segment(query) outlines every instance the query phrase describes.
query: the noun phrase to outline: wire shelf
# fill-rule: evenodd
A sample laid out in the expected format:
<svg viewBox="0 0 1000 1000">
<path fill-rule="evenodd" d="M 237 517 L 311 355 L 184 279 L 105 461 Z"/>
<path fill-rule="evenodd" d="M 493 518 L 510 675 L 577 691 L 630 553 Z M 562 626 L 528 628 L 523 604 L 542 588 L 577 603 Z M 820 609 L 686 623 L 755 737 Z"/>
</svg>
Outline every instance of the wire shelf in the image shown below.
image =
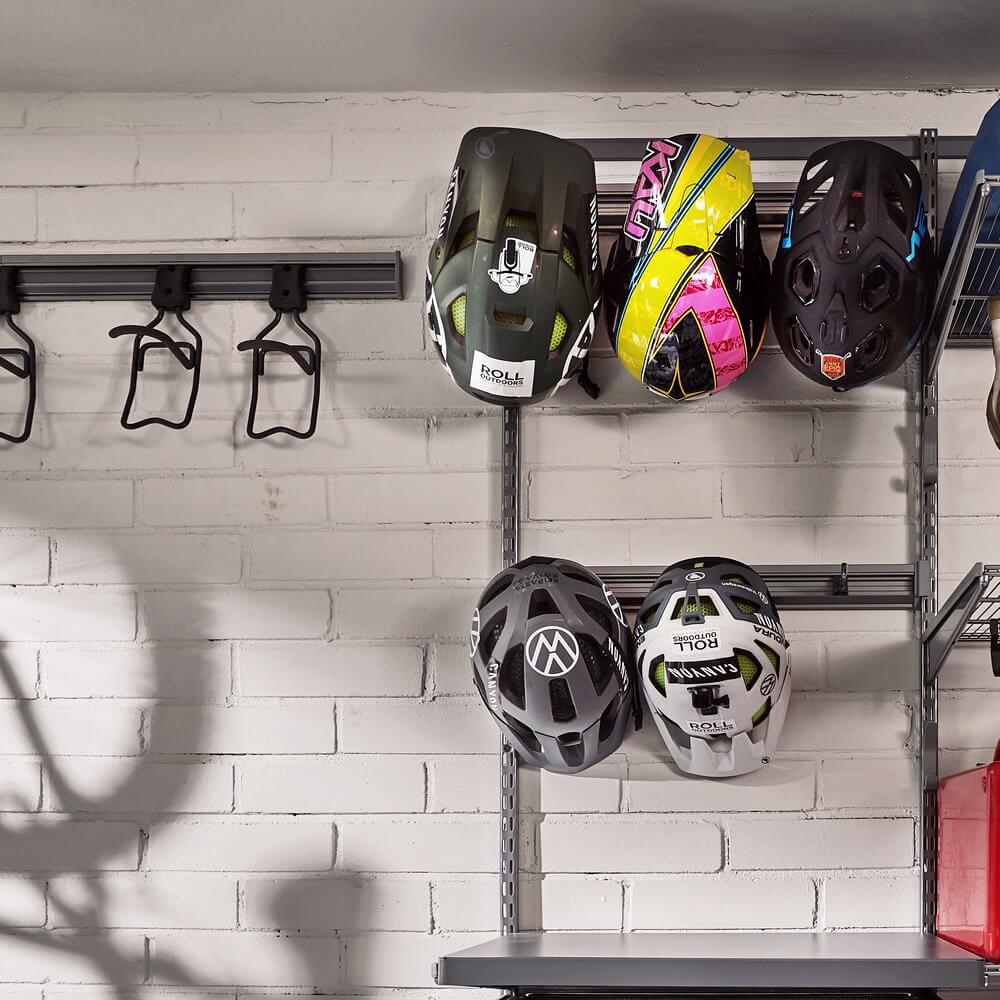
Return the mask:
<svg viewBox="0 0 1000 1000">
<path fill-rule="evenodd" d="M 982 184 L 972 192 L 972 199 L 981 203 L 975 206 L 976 214 L 982 216 L 977 229 L 960 292 L 948 333 L 949 339 L 955 347 L 977 340 L 990 340 L 990 328 L 987 305 L 989 299 L 1000 295 L 1000 177 L 984 177 Z"/>
<path fill-rule="evenodd" d="M 972 613 L 958 637 L 959 642 L 990 641 L 990 623 L 994 621 L 1000 622 L 1000 566 L 986 566 L 982 574 L 982 591 L 973 607 Z"/>
</svg>

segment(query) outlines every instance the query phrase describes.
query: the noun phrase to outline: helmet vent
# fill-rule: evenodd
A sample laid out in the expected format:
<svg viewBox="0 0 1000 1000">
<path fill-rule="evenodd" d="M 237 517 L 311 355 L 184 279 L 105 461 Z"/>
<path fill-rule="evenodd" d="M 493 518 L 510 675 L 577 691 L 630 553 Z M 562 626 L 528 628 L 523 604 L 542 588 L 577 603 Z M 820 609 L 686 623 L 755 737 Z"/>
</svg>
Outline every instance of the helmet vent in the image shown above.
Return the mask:
<svg viewBox="0 0 1000 1000">
<path fill-rule="evenodd" d="M 734 650 L 741 675 L 747 690 L 750 690 L 757 681 L 763 670 L 758 660 L 748 651 L 739 649 Z"/>
<path fill-rule="evenodd" d="M 549 681 L 549 689 L 552 717 L 554 722 L 569 722 L 576 718 L 576 710 L 568 684 L 564 678 L 557 678 Z"/>
<path fill-rule="evenodd" d="M 561 312 L 557 311 L 554 318 L 552 331 L 549 346 L 549 353 L 550 355 L 557 351 L 562 344 L 564 340 L 569 327 L 568 320 Z"/>
<path fill-rule="evenodd" d="M 566 567 L 561 570 L 563 576 L 569 579 L 575 580 L 591 586 L 595 584 L 595 579 L 594 577 L 579 570 L 570 567 Z"/>
<path fill-rule="evenodd" d="M 754 727 L 755 727 L 761 724 L 770 714 L 772 706 L 772 702 L 770 697 L 768 697 L 764 704 L 753 714 L 751 722 Z"/>
<path fill-rule="evenodd" d="M 479 218 L 478 214 L 474 214 L 467 217 L 463 221 L 456 238 L 451 256 L 455 255 L 473 244 L 476 240 Z"/>
<path fill-rule="evenodd" d="M 866 311 L 874 313 L 886 306 L 896 297 L 896 289 L 897 283 L 895 274 L 885 261 L 879 260 L 870 268 L 866 271 L 862 278 L 861 293 L 861 304 Z"/>
<path fill-rule="evenodd" d="M 498 680 L 498 687 L 505 698 L 523 711 L 525 704 L 525 691 L 523 645 L 519 644 L 509 649 L 500 668 Z"/>
<path fill-rule="evenodd" d="M 559 609 L 547 589 L 539 588 L 533 591 L 530 600 L 528 612 L 528 616 L 529 620 L 537 617 L 555 615 L 560 615 Z"/>
<path fill-rule="evenodd" d="M 810 366 L 813 360 L 814 346 L 812 341 L 807 334 L 798 318 L 793 318 L 788 327 L 791 348 L 796 357 L 803 365 Z"/>
<path fill-rule="evenodd" d="M 727 574 L 722 577 L 722 582 L 739 584 L 745 586 L 749 586 L 749 582 L 741 575 L 737 574 Z"/>
<path fill-rule="evenodd" d="M 672 614 L 672 620 L 680 619 L 685 614 L 696 614 L 700 613 L 704 616 L 718 616 L 719 612 L 714 602 L 708 597 L 702 596 L 696 601 L 687 603 L 684 597 L 679 598 Z"/>
<path fill-rule="evenodd" d="M 887 185 L 883 191 L 883 197 L 886 213 L 889 219 L 904 235 L 908 233 L 909 222 L 900 192 Z M 905 180 L 905 175 L 897 175 L 897 179 L 901 181 Z"/>
<path fill-rule="evenodd" d="M 512 574 L 504 574 L 497 578 L 492 585 L 482 596 L 479 603 L 480 608 L 484 608 L 509 587 L 513 579 Z"/>
<path fill-rule="evenodd" d="M 666 673 L 665 660 L 664 656 L 660 655 L 651 660 L 649 677 L 654 686 L 662 695 L 666 695 Z"/>
<path fill-rule="evenodd" d="M 734 604 L 741 613 L 748 615 L 757 613 L 761 608 L 754 602 L 741 598 L 734 598 Z"/>
<path fill-rule="evenodd" d="M 840 206 L 835 219 L 836 228 L 842 232 L 855 232 L 864 228 L 866 222 L 865 187 L 864 170 L 859 170 L 850 181 L 847 186 L 847 196 Z"/>
<path fill-rule="evenodd" d="M 467 296 L 463 293 L 454 299 L 451 304 L 449 312 L 456 335 L 462 339 L 465 335 L 466 313 Z"/>
<path fill-rule="evenodd" d="M 597 694 L 601 696 L 607 688 L 612 678 L 612 667 L 610 661 L 610 657 L 597 646 L 593 639 L 586 635 L 577 636 L 581 652 L 583 658 Z"/>
<path fill-rule="evenodd" d="M 591 598 L 578 594 L 577 599 L 581 606 L 602 630 L 609 636 L 613 637 L 618 636 L 617 621 L 607 606 Z"/>
<path fill-rule="evenodd" d="M 755 640 L 756 644 L 763 652 L 769 661 L 772 667 L 775 671 L 777 673 L 779 669 L 779 658 L 776 652 L 768 646 L 762 643 L 758 640 Z"/>
<path fill-rule="evenodd" d="M 820 272 L 811 258 L 807 256 L 797 261 L 792 272 L 792 291 L 803 305 L 808 305 L 815 300 L 819 288 Z"/>
<path fill-rule="evenodd" d="M 527 319 L 526 314 L 513 313 L 494 310 L 494 320 L 503 324 L 513 326 L 521 326 L 526 323 Z"/>
<path fill-rule="evenodd" d="M 656 604 L 651 605 L 638 616 L 638 622 L 644 626 L 648 626 L 657 615 L 660 609 Z"/>
<path fill-rule="evenodd" d="M 513 735 L 518 739 L 531 751 L 537 753 L 541 753 L 541 746 L 534 732 L 529 728 L 518 720 L 513 718 L 508 713 L 503 713 L 504 720 Z"/>
<path fill-rule="evenodd" d="M 486 625 L 481 631 L 479 649 L 484 659 L 490 658 L 502 632 L 507 616 L 507 608 L 502 608 Z"/>
<path fill-rule="evenodd" d="M 612 700 L 601 715 L 598 732 L 598 741 L 602 743 L 611 736 L 614 731 L 620 710 L 620 707 L 617 700 Z"/>
<path fill-rule="evenodd" d="M 876 329 L 854 350 L 854 365 L 857 372 L 862 373 L 873 368 L 883 360 L 887 351 L 889 339 L 888 331 L 881 325 Z"/>
</svg>

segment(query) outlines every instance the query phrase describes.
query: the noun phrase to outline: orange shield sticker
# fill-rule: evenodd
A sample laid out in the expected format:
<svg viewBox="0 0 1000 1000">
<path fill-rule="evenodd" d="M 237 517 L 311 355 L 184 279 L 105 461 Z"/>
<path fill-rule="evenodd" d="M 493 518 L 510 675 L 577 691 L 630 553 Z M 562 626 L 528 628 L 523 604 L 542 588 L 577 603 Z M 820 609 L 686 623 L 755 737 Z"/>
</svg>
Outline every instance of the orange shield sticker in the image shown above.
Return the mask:
<svg viewBox="0 0 1000 1000">
<path fill-rule="evenodd" d="M 823 354 L 821 357 L 821 370 L 823 375 L 831 380 L 837 380 L 844 376 L 846 369 L 846 358 L 838 355 Z"/>
</svg>

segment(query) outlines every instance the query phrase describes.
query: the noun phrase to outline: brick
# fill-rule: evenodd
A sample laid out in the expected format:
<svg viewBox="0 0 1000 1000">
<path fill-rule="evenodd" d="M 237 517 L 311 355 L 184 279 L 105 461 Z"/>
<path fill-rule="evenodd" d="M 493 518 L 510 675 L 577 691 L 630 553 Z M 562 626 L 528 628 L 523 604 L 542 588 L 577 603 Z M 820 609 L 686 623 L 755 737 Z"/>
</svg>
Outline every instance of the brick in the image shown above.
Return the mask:
<svg viewBox="0 0 1000 1000">
<path fill-rule="evenodd" d="M 984 655 L 984 647 L 977 643 L 962 643 L 952 647 L 947 659 L 947 666 L 939 676 L 940 690 L 978 689 L 996 690 L 998 682 L 993 676 L 988 659 Z M 951 588 L 946 585 L 944 590 L 945 594 Z"/>
<path fill-rule="evenodd" d="M 136 180 L 148 183 L 220 182 L 227 184 L 260 181 L 299 181 L 322 180 L 330 175 L 331 155 L 330 137 L 321 133 L 278 133 L 201 132 L 148 134 L 140 137 Z"/>
<path fill-rule="evenodd" d="M 457 419 L 437 419 L 431 421 L 429 454 L 431 467 L 442 470 L 469 468 L 478 470 L 499 464 L 500 458 L 501 416 L 492 409 L 484 414 Z"/>
<path fill-rule="evenodd" d="M 626 419 L 628 460 L 637 464 L 710 463 L 730 465 L 757 462 L 793 463 L 811 459 L 813 430 L 811 414 L 790 412 L 760 413 L 745 411 L 730 413 L 667 413 L 657 410 L 647 413 L 631 414 Z"/>
<path fill-rule="evenodd" d="M 430 915 L 429 885 L 424 879 L 347 878 L 285 880 L 253 879 L 245 883 L 245 926 L 255 930 L 322 931 L 345 933 L 368 930 L 429 931 Z"/>
<path fill-rule="evenodd" d="M 748 820 L 734 819 L 729 832 L 729 866 L 735 869 L 777 870 L 782 869 L 901 868 L 912 866 L 914 858 L 914 823 L 908 819 L 792 819 Z"/>
<path fill-rule="evenodd" d="M 809 563 L 815 561 L 817 544 L 815 523 L 807 520 L 773 523 L 769 521 L 753 525 L 752 530 L 740 519 L 699 518 L 651 520 L 616 529 L 621 536 L 627 535 L 632 556 L 627 562 L 667 566 L 680 559 L 691 557 L 692 552 L 721 552 L 752 565 L 756 563 Z"/>
<path fill-rule="evenodd" d="M 32 241 L 36 239 L 37 225 L 36 194 L 32 190 L 0 190 L 0 213 L 4 220 L 4 241 L 11 243 Z"/>
<path fill-rule="evenodd" d="M 752 468 L 722 472 L 722 505 L 725 516 L 743 515 L 755 517 L 884 515 L 901 516 L 906 513 L 906 494 L 902 470 L 896 467 L 856 467 L 801 466 L 797 467 Z"/>
<path fill-rule="evenodd" d="M 310 441 L 308 450 L 287 448 L 272 440 L 252 442 L 241 441 L 237 463 L 244 469 L 271 471 L 298 470 L 305 468 L 322 470 L 357 469 L 395 469 L 425 465 L 427 454 L 427 430 L 425 420 L 417 418 L 371 419 L 324 419 L 319 421 L 315 435 Z"/>
<path fill-rule="evenodd" d="M 883 562 L 891 563 L 911 561 L 915 557 L 912 553 L 916 528 L 902 519 L 874 518 L 866 522 L 853 516 L 841 519 L 817 522 L 817 561 L 821 563 L 858 562 L 862 563 Z"/>
<path fill-rule="evenodd" d="M 142 523 L 166 526 L 218 526 L 320 524 L 326 521 L 326 495 L 324 478 L 316 476 L 285 476 L 244 478 L 197 477 L 148 479 L 139 484 Z"/>
<path fill-rule="evenodd" d="M 338 868 L 351 872 L 490 872 L 496 867 L 496 821 L 490 817 L 425 817 L 393 816 L 376 819 L 350 818 L 338 822 Z"/>
<path fill-rule="evenodd" d="M 825 808 L 913 808 L 919 799 L 919 770 L 914 759 L 908 757 L 899 759 L 860 758 L 823 760 L 819 766 L 820 788 L 820 805 Z"/>
<path fill-rule="evenodd" d="M 164 640 L 317 638 L 325 635 L 329 627 L 330 601 L 327 591 L 312 590 L 290 591 L 260 590 L 246 591 L 224 590 L 186 590 L 182 591 L 155 591 L 144 594 L 144 618 L 147 638 Z"/>
<path fill-rule="evenodd" d="M 230 764 L 200 762 L 196 764 L 163 763 L 146 760 L 125 762 L 113 759 L 89 757 L 59 761 L 58 782 L 54 773 L 45 772 L 47 808 L 63 811 L 96 814 L 114 812 L 153 814 L 186 813 L 229 813 L 233 806 L 233 772 Z"/>
<path fill-rule="evenodd" d="M 400 359 L 394 358 L 344 359 L 339 358 L 330 376 L 332 392 L 327 397 L 328 405 L 339 413 L 368 411 L 382 415 L 394 412 L 467 410 L 476 402 L 465 394 L 443 394 L 441 382 L 446 378 L 437 360 L 432 358 Z M 336 338 L 337 332 L 335 328 L 330 331 L 331 337 Z"/>
<path fill-rule="evenodd" d="M 338 590 L 335 596 L 334 617 L 337 637 L 358 639 L 467 638 L 471 615 L 481 588 L 465 587 L 446 587 L 440 585 L 432 589 L 418 588 L 381 587 L 378 591 L 356 588 Z"/>
<path fill-rule="evenodd" d="M 150 829 L 146 860 L 149 870 L 178 871 L 325 871 L 331 867 L 333 838 L 330 822 L 288 822 L 222 821 L 217 816 L 210 822 L 186 822 L 154 823 Z"/>
<path fill-rule="evenodd" d="M 607 817 L 586 819 L 545 819 L 540 826 L 541 867 L 546 872 L 608 873 L 652 871 L 718 871 L 722 860 L 721 832 L 715 825 L 702 822 L 670 823 Z"/>
<path fill-rule="evenodd" d="M 235 535 L 164 534 L 148 535 L 109 535 L 76 533 L 57 537 L 55 578 L 58 583 L 224 583 L 239 581 L 241 573 L 240 538 Z"/>
<path fill-rule="evenodd" d="M 628 812 L 703 812 L 807 810 L 813 807 L 815 800 L 814 766 L 810 762 L 778 761 L 765 769 L 725 780 L 700 779 L 682 775 L 660 763 L 630 763 L 626 802 Z"/>
<path fill-rule="evenodd" d="M 18 529 L 65 527 L 94 528 L 103 527 L 124 527 L 132 524 L 132 483 L 124 480 L 107 480 L 99 482 L 73 481 L 60 481 L 55 490 L 50 480 L 6 481 L 3 485 L 5 504 L 4 523 L 6 528 Z"/>
<path fill-rule="evenodd" d="M 231 194 L 224 188 L 209 189 L 193 187 L 139 188 L 56 188 L 38 192 L 38 239 L 53 241 L 154 241 L 160 243 L 171 240 L 229 238 L 233 229 Z"/>
<path fill-rule="evenodd" d="M 71 469 L 104 471 L 154 469 L 183 469 L 193 467 L 211 469 L 227 469 L 233 465 L 232 426 L 222 421 L 195 421 L 185 431 L 175 431 L 169 436 L 159 433 L 156 427 L 137 431 L 126 431 L 109 421 L 94 422 L 63 414 L 48 417 L 49 444 L 43 455 L 43 466 L 47 469 Z"/>
<path fill-rule="evenodd" d="M 8 757 L 0 758 L 0 811 L 21 813 L 38 811 L 40 805 L 41 785 L 41 766 L 38 762 L 20 760 Z"/>
<path fill-rule="evenodd" d="M 614 813 L 619 811 L 621 795 L 621 779 L 613 765 L 594 769 L 590 773 L 569 775 L 541 771 L 540 778 L 541 800 L 540 808 L 543 813 Z"/>
<path fill-rule="evenodd" d="M 195 646 L 169 646 L 149 645 L 141 647 L 101 646 L 91 647 L 48 645 L 43 649 L 42 658 L 46 695 L 50 698 L 131 698 L 177 700 L 192 702 L 226 696 L 230 690 L 230 658 L 228 648 L 203 644 Z"/>
<path fill-rule="evenodd" d="M 96 935 L 83 935 L 73 932 L 46 931 L 6 934 L 0 937 L 0 958 L 6 979 L 13 981 L 47 983 L 99 984 L 106 982 L 108 954 L 114 954 L 116 985 L 120 989 L 143 984 L 145 964 L 145 938 L 141 933 Z"/>
<path fill-rule="evenodd" d="M 921 920 L 920 881 L 917 874 L 907 876 L 887 877 L 867 875 L 860 877 L 828 877 L 825 881 L 824 926 L 831 929 L 878 928 L 919 928 Z"/>
<path fill-rule="evenodd" d="M 410 699 L 387 699 L 346 701 L 340 705 L 339 726 L 339 749 L 345 753 L 386 752 L 388 734 L 395 734 L 397 742 L 404 733 L 406 740 L 397 749 L 410 754 L 487 753 L 496 749 L 499 732 L 489 714 L 479 701 L 472 702 L 461 699 L 441 699 L 431 702 L 415 702 Z"/>
<path fill-rule="evenodd" d="M 821 459 L 841 462 L 882 462 L 900 465 L 916 460 L 915 415 L 904 411 L 889 411 L 869 412 L 857 410 L 837 413 L 822 413 L 819 417 L 819 439 L 818 454 Z"/>
<path fill-rule="evenodd" d="M 788 655 L 792 673 L 792 686 L 795 691 L 817 690 L 825 687 L 825 677 L 823 668 L 825 660 L 825 650 L 821 645 L 821 638 L 786 632 L 790 645 Z"/>
<path fill-rule="evenodd" d="M 501 545 L 498 527 L 469 529 L 457 526 L 449 526 L 434 532 L 433 541 L 434 575 L 440 579 L 471 579 L 484 582 L 490 579 L 501 564 Z"/>
<path fill-rule="evenodd" d="M 942 470 L 939 490 L 940 496 L 940 511 L 943 516 L 994 516 L 996 512 L 996 502 L 997 490 L 1000 485 L 1000 463 L 984 463 L 976 466 L 947 465 Z"/>
<path fill-rule="evenodd" d="M 423 188 L 406 182 L 389 184 L 294 184 L 241 186 L 235 190 L 236 235 L 245 238 L 293 237 L 338 238 L 361 237 L 371 239 L 382 237 L 419 236 L 425 232 L 425 197 Z"/>
<path fill-rule="evenodd" d="M 261 580 L 280 580 L 409 579 L 430 577 L 432 568 L 431 535 L 426 531 L 351 531 L 335 531 L 259 532 L 254 535 L 251 544 L 251 578 Z"/>
<path fill-rule="evenodd" d="M 958 577 L 964 576 L 974 564 L 984 558 L 984 553 L 996 552 L 1000 544 L 1000 525 L 994 515 L 986 517 L 959 521 L 949 518 L 943 519 L 939 524 L 940 552 L 940 569 L 943 574 L 952 574 Z M 948 684 L 953 682 L 953 669 L 950 665 L 943 680 Z"/>
<path fill-rule="evenodd" d="M 46 920 L 45 884 L 18 878 L 4 878 L 3 883 L 3 892 L 0 896 L 0 919 L 7 928 L 13 927 L 24 928 L 45 926 Z M 7 995 L 5 990 L 1 995 L 7 1000 Z"/>
<path fill-rule="evenodd" d="M 340 475 L 331 480 L 334 512 L 337 522 L 348 524 L 358 523 L 369 524 L 475 522 L 495 521 L 499 514 L 499 492 L 494 477 L 484 472 L 436 472 L 392 475 L 383 475 L 375 482 L 370 475 Z"/>
<path fill-rule="evenodd" d="M 637 930 L 764 930 L 807 929 L 815 926 L 816 892 L 812 879 L 786 879 L 771 877 L 759 880 L 728 875 L 724 878 L 673 879 L 641 878 L 635 880 L 631 892 L 631 928 Z"/>
<path fill-rule="evenodd" d="M 432 965 L 441 955 L 480 943 L 487 939 L 486 935 L 393 933 L 373 933 L 362 936 L 348 938 L 345 943 L 345 981 L 352 986 L 393 988 L 400 987 L 414 987 L 433 988 Z"/>
<path fill-rule="evenodd" d="M 130 873 L 119 877 L 89 878 L 66 876 L 49 880 L 49 892 L 53 910 L 53 926 L 57 928 L 189 928 L 220 929 L 236 927 L 237 889 L 235 880 L 208 876 L 163 875 L 140 873 Z M 92 905 L 97 897 L 102 902 L 98 908 Z"/>
<path fill-rule="evenodd" d="M 431 659 L 433 674 L 433 694 L 438 695 L 457 695 L 472 698 L 479 698 L 473 680 L 473 676 L 467 643 L 457 644 L 438 643 L 434 647 L 434 651 Z"/>
<path fill-rule="evenodd" d="M 1000 693 L 992 692 L 946 693 L 941 696 L 939 713 L 941 738 L 941 745 L 949 749 L 970 749 L 992 747 L 996 744 L 996 713 L 1000 704 Z"/>
<path fill-rule="evenodd" d="M 614 524 L 608 525 L 573 523 L 566 525 L 527 524 L 522 524 L 521 537 L 522 551 L 563 556 L 588 566 L 629 564 L 629 532 Z"/>
<path fill-rule="evenodd" d="M 546 876 L 541 885 L 542 903 L 546 930 L 593 930 L 620 931 L 622 926 L 623 888 L 619 881 L 600 878 L 571 878 L 556 876 Z"/>
<path fill-rule="evenodd" d="M 620 466 L 622 454 L 622 439 L 621 424 L 618 416 L 600 416 L 580 414 L 531 416 L 524 420 L 524 440 L 522 460 L 526 465 L 539 465 L 545 468 L 583 466 Z"/>
<path fill-rule="evenodd" d="M 105 414 L 111 416 L 120 414 L 127 394 L 129 374 L 128 366 L 123 356 L 121 365 L 109 365 L 110 354 L 99 361 L 88 359 L 79 360 L 63 358 L 46 353 L 40 365 L 38 378 L 46 387 L 45 414 Z M 6 410 L 8 401 L 15 402 L 12 386 L 5 386 L 1 406 Z M 92 337 L 80 336 L 77 329 L 78 350 L 84 351 L 82 340 L 98 339 L 99 333 L 93 333 Z M 141 317 L 145 323 L 150 319 L 148 314 Z M 75 327 L 79 321 L 66 319 Z M 32 335 L 36 331 L 32 322 Z M 20 409 L 12 405 L 11 409 Z"/>
<path fill-rule="evenodd" d="M 394 181 L 402 179 L 416 179 L 437 182 L 450 175 L 453 162 L 453 149 L 457 149 L 461 138 L 461 132 L 452 130 L 444 134 L 440 132 L 417 132 L 403 147 L 399 131 L 356 130 L 352 129 L 336 136 L 334 142 L 334 170 L 337 176 L 356 181 Z"/>
<path fill-rule="evenodd" d="M 428 761 L 428 812 L 465 813 L 495 812 L 499 807 L 499 758 L 496 752 L 487 756 L 445 756 Z M 521 777 L 522 784 L 529 779 L 529 772 L 522 772 Z M 499 732 L 496 736 L 496 751 L 500 750 Z"/>
<path fill-rule="evenodd" d="M 940 452 L 943 460 L 996 460 L 998 456 L 997 446 L 994 442 L 985 419 L 982 404 L 977 399 L 977 406 L 969 409 L 950 409 L 942 410 L 939 417 L 940 438 L 939 442 Z"/>
<path fill-rule="evenodd" d="M 101 129 L 164 128 L 174 130 L 197 127 L 212 128 L 219 122 L 219 108 L 215 99 L 187 94 L 127 94 L 60 93 L 38 95 L 38 101 L 31 104 L 26 112 L 31 129 L 68 131 Z"/>
<path fill-rule="evenodd" d="M 718 487 L 715 474 L 711 470 L 683 468 L 675 470 L 639 471 L 623 472 L 613 469 L 587 471 L 581 470 L 536 470 L 531 473 L 528 489 L 528 512 L 532 520 L 633 519 L 664 517 L 710 517 L 716 511 Z"/>
<path fill-rule="evenodd" d="M 421 695 L 423 681 L 423 650 L 417 646 L 354 646 L 336 643 L 270 643 L 244 645 L 239 654 L 241 689 L 244 697 L 372 697 Z"/>
<path fill-rule="evenodd" d="M 242 812 L 311 814 L 384 813 L 422 812 L 424 808 L 424 768 L 421 762 L 410 757 L 386 756 L 362 758 L 339 755 L 328 759 L 250 759 L 242 765 Z"/>
<path fill-rule="evenodd" d="M 199 983 L 208 986 L 308 987 L 319 994 L 336 992 L 339 982 L 339 948 L 336 940 L 324 938 L 287 937 L 270 933 L 161 931 L 152 936 L 150 950 L 152 983 L 171 983 L 176 981 L 177 970 L 196 969 Z"/>
<path fill-rule="evenodd" d="M 826 698 L 793 698 L 779 744 L 780 748 L 787 751 L 808 750 L 901 750 L 910 733 L 910 717 L 905 707 L 894 701 L 836 701 Z"/>
<path fill-rule="evenodd" d="M 34 735 L 27 732 L 23 724 L 26 712 L 15 701 L 0 703 L 0 754 L 31 754 L 117 756 L 133 755 L 139 752 L 139 712 L 135 709 L 106 705 L 82 705 L 40 701 L 32 703 L 27 713 L 43 745 L 36 744 Z"/>
<path fill-rule="evenodd" d="M 835 638 L 827 643 L 828 668 L 827 673 L 827 687 L 832 690 L 849 691 L 886 691 L 911 689 L 916 687 L 919 675 L 919 644 L 913 637 L 872 633 L 866 636 Z"/>
<path fill-rule="evenodd" d="M 0 536 L 0 585 L 20 585 L 43 584 L 49 581 L 49 541 L 47 537 L 31 536 Z"/>
<path fill-rule="evenodd" d="M 938 396 L 940 401 L 963 400 L 974 400 L 978 403 L 986 400 L 993 378 L 994 369 L 988 362 L 984 363 L 984 355 L 977 351 L 954 350 L 943 353 L 938 372 Z M 951 421 L 951 414 L 943 414 L 944 421 Z"/>
<path fill-rule="evenodd" d="M 7 134 L 0 137 L 0 187 L 22 186 L 37 187 L 130 184 L 134 176 L 137 144 L 135 137 L 123 135 L 65 135 Z"/>
<path fill-rule="evenodd" d="M 435 879 L 432 883 L 434 918 L 434 928 L 445 931 L 495 931 L 498 923 L 499 907 L 496 876 L 468 876 L 464 877 Z M 535 886 L 531 885 L 530 891 L 523 892 L 520 899 L 521 929 L 531 926 L 525 918 L 526 905 L 534 893 Z"/>
<path fill-rule="evenodd" d="M 159 706 L 152 711 L 149 749 L 155 753 L 259 754 L 276 753 L 317 753 L 334 750 L 334 716 L 332 706 L 319 702 L 307 705 L 268 705 L 219 707 Z"/>
<path fill-rule="evenodd" d="M 5 834 L 0 850 L 0 863 L 5 871 L 57 871 L 136 870 L 139 858 L 139 829 L 135 823 L 96 821 L 76 821 L 63 816 L 25 819 L 9 818 L 5 824 Z"/>
</svg>

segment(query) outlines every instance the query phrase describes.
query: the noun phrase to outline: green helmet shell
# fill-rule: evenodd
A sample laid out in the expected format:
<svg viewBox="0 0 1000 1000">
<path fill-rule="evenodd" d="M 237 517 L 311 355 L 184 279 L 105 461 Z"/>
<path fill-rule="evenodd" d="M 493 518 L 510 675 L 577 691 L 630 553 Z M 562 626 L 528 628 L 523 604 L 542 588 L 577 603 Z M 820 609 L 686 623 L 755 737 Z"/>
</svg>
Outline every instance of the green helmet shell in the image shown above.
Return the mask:
<svg viewBox="0 0 1000 1000">
<path fill-rule="evenodd" d="M 449 184 L 437 236 L 429 254 L 426 287 L 426 309 L 430 333 L 445 366 L 458 386 L 478 399 L 504 405 L 530 403 L 544 398 L 575 377 L 592 343 L 601 292 L 601 269 L 598 248 L 596 181 L 593 160 L 585 149 L 569 141 L 527 130 L 477 127 L 464 135 Z"/>
</svg>

